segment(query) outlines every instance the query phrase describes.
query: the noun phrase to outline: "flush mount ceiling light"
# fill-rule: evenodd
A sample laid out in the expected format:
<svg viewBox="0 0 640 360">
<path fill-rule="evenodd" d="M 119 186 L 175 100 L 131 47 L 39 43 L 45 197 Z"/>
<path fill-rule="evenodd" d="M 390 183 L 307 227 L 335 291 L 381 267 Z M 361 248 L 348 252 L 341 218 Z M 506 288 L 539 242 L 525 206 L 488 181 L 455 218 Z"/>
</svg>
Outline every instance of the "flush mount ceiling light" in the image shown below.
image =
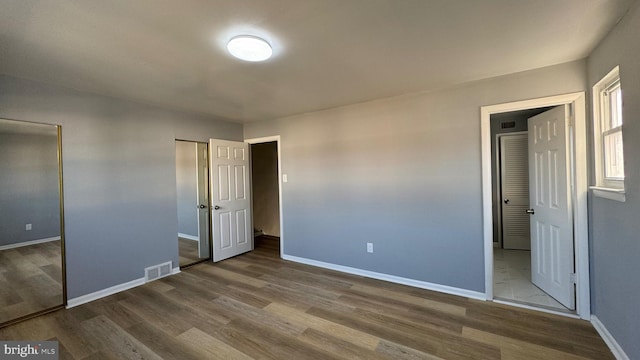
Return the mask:
<svg viewBox="0 0 640 360">
<path fill-rule="evenodd" d="M 273 52 L 271 46 L 264 40 L 255 36 L 241 35 L 233 38 L 227 43 L 227 48 L 230 54 L 239 59 L 246 61 L 255 62 L 264 61 L 270 58 Z"/>
</svg>

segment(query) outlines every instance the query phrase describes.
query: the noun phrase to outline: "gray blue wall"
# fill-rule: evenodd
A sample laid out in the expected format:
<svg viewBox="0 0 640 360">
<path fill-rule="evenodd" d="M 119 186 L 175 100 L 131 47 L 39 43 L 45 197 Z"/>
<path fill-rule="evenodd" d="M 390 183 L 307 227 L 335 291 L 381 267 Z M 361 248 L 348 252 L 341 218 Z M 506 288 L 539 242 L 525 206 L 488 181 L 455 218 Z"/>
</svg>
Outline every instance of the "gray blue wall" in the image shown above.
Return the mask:
<svg viewBox="0 0 640 360">
<path fill-rule="evenodd" d="M 198 237 L 199 232 L 198 225 L 198 210 L 196 206 L 198 202 L 197 191 L 197 143 L 182 141 L 176 141 L 176 172 L 177 194 L 178 226 L 178 233 L 195 237 Z"/>
<path fill-rule="evenodd" d="M 0 133 L 0 246 L 36 240 L 59 237 L 60 233 L 58 170 L 57 149 L 57 135 L 56 128 L 51 126 L 50 134 L 6 133 Z M 24 228 L 26 224 L 32 224 L 32 230 L 28 231 Z"/>
<path fill-rule="evenodd" d="M 640 271 L 640 98 L 640 2 L 636 2 L 630 11 L 610 33 L 588 58 L 588 80 L 590 88 L 618 64 L 620 68 L 621 83 L 623 95 L 623 141 L 624 145 L 626 202 L 623 203 L 593 196 L 590 197 L 591 255 L 592 311 L 602 322 L 631 359 L 640 359 L 640 345 L 638 331 L 640 327 L 640 281 L 638 277 Z M 593 172 L 591 184 L 595 184 Z"/>
<path fill-rule="evenodd" d="M 480 106 L 586 90 L 585 61 L 579 61 L 541 69 L 475 82 L 447 90 L 391 98 L 271 121 L 245 124 L 244 133 L 245 139 L 281 134 L 282 173 L 288 175 L 288 183 L 283 183 L 283 237 L 285 254 L 480 292 L 484 291 L 484 264 L 481 179 Z M 366 242 L 374 242 L 374 254 L 366 253 Z"/>
<path fill-rule="evenodd" d="M 233 140 L 242 140 L 242 126 L 198 115 L 184 113 L 32 82 L 2 75 L 0 79 L 0 118 L 14 119 L 62 125 L 62 143 L 64 186 L 65 228 L 68 298 L 72 298 L 143 277 L 143 268 L 170 260 L 178 266 L 175 138 L 206 142 L 211 137 Z"/>
</svg>

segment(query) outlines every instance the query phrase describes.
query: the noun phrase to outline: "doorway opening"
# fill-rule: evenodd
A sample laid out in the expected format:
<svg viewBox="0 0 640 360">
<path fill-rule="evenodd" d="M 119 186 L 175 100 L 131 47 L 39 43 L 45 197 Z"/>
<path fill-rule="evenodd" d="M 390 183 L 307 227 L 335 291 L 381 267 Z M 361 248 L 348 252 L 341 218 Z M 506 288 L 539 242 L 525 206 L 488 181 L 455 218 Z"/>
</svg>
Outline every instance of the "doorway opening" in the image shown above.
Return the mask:
<svg viewBox="0 0 640 360">
<path fill-rule="evenodd" d="M 280 136 L 246 140 L 250 145 L 252 177 L 252 207 L 255 247 L 267 247 L 272 249 L 277 247 L 281 257 L 283 253 L 281 230 L 282 232 L 282 212 L 281 195 L 282 184 L 280 152 Z"/>
<path fill-rule="evenodd" d="M 483 186 L 483 205 L 485 252 L 485 284 L 487 300 L 586 319 L 590 318 L 586 195 L 587 189 L 586 154 L 586 122 L 584 93 L 569 94 L 482 107 L 481 112 Z"/>
<path fill-rule="evenodd" d="M 549 107 L 544 107 L 492 114 L 490 117 L 492 145 L 492 171 L 495 175 L 492 179 L 493 205 L 493 231 L 494 242 L 493 279 L 494 299 L 512 302 L 559 311 L 572 312 L 572 310 L 562 304 L 532 281 L 532 244 L 530 224 L 531 215 L 526 212 L 530 207 L 529 139 L 528 127 L 529 119 L 553 109 Z M 574 294 L 571 302 L 576 303 Z"/>
<path fill-rule="evenodd" d="M 199 142 L 176 140 L 176 174 L 178 217 L 178 232 L 177 236 L 179 253 L 179 266 L 183 268 L 211 259 L 211 241 L 209 208 L 210 210 L 209 197 L 208 144 Z"/>
</svg>

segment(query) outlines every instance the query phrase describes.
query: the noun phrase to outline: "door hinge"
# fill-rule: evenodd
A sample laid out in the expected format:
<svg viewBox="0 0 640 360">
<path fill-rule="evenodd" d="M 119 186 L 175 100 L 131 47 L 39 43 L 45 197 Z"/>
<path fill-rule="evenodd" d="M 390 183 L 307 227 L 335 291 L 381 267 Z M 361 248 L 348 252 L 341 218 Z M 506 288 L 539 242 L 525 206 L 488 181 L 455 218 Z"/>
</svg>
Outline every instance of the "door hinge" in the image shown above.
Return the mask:
<svg viewBox="0 0 640 360">
<path fill-rule="evenodd" d="M 572 284 L 576 284 L 577 282 L 577 277 L 576 273 L 571 273 L 570 276 L 570 281 Z"/>
</svg>

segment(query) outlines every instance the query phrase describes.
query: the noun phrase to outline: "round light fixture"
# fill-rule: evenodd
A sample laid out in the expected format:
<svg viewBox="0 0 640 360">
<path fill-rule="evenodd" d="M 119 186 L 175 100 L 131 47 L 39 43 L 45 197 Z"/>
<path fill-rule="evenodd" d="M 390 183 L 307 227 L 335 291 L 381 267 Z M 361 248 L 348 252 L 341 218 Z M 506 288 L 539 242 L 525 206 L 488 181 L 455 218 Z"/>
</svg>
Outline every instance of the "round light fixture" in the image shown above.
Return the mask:
<svg viewBox="0 0 640 360">
<path fill-rule="evenodd" d="M 255 36 L 241 35 L 233 38 L 227 43 L 227 48 L 231 55 L 241 60 L 253 62 L 265 61 L 271 57 L 273 52 L 271 46 L 264 40 Z"/>
</svg>

